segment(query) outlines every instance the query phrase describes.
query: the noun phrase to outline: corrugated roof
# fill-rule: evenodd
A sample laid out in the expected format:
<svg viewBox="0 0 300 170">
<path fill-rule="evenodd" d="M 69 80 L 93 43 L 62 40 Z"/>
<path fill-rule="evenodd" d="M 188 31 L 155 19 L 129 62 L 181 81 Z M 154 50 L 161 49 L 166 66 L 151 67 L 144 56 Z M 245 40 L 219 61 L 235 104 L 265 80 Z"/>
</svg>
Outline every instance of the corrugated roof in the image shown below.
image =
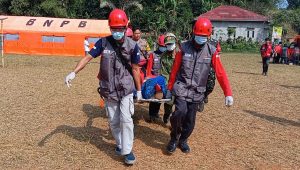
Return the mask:
<svg viewBox="0 0 300 170">
<path fill-rule="evenodd" d="M 200 17 L 204 17 L 209 19 L 212 21 L 264 21 L 262 22 L 268 21 L 268 17 L 258 14 L 248 10 L 246 10 L 236 6 L 230 6 L 222 5 L 218 7 L 199 16 Z"/>
<path fill-rule="evenodd" d="M 0 18 L 6 18 L 8 19 L 4 20 L 3 28 L 4 30 L 17 31 L 29 31 L 42 32 L 71 33 L 82 33 L 93 34 L 108 35 L 110 34 L 110 30 L 108 24 L 108 20 L 102 20 L 80 19 L 57 18 L 43 17 L 39 17 L 17 16 L 6 16 L 0 15 Z"/>
</svg>

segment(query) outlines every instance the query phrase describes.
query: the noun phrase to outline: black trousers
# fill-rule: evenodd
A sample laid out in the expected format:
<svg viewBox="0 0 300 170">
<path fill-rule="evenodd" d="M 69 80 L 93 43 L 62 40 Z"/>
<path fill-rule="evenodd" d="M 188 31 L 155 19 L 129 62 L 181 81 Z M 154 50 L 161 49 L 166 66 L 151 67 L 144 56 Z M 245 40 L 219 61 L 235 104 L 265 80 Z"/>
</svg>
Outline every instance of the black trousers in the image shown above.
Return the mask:
<svg viewBox="0 0 300 170">
<path fill-rule="evenodd" d="M 267 73 L 268 71 L 269 64 L 270 58 L 268 57 L 264 57 L 262 58 L 263 66 L 263 73 Z"/>
<path fill-rule="evenodd" d="M 179 143 L 186 142 L 190 135 L 191 135 L 195 125 L 196 114 L 198 105 L 200 103 L 194 103 L 183 100 L 176 98 L 175 99 L 174 103 L 175 105 L 175 110 L 172 114 L 170 120 L 172 129 L 171 130 L 171 140 L 175 142 L 179 139 Z"/>
<path fill-rule="evenodd" d="M 280 54 L 276 54 L 274 58 L 273 64 L 274 63 L 278 64 L 281 57 L 281 55 Z"/>
<path fill-rule="evenodd" d="M 162 103 L 154 102 L 150 102 L 149 105 L 149 116 L 158 117 L 159 117 L 159 111 L 161 104 Z M 164 114 L 166 115 L 170 115 L 172 112 L 172 106 L 173 106 L 172 104 L 164 103 Z"/>
</svg>

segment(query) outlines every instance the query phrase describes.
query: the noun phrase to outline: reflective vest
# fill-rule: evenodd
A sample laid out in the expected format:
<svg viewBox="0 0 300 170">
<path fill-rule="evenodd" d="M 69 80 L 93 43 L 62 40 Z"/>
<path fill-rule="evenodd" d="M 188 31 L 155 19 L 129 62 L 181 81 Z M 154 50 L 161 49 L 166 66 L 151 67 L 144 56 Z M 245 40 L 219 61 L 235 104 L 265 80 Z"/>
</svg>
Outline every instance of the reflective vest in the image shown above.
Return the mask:
<svg viewBox="0 0 300 170">
<path fill-rule="evenodd" d="M 161 74 L 161 70 L 162 66 L 161 61 L 161 56 L 157 54 L 154 52 L 153 53 L 153 61 L 152 74 L 156 76 L 162 75 Z"/>
<path fill-rule="evenodd" d="M 99 82 L 100 88 L 100 95 L 105 98 L 109 100 L 113 100 L 117 101 L 121 100 L 121 98 L 130 94 L 134 92 L 135 86 L 134 81 L 132 76 L 122 63 L 119 57 L 123 57 L 124 60 L 130 64 L 132 52 L 133 52 L 136 44 L 134 41 L 127 37 L 126 36 L 123 45 L 122 43 L 121 50 L 122 56 L 117 57 L 116 53 L 111 45 L 106 38 L 103 38 L 102 41 L 103 50 L 101 58 L 99 74 L 100 84 Z"/>
<path fill-rule="evenodd" d="M 206 86 L 208 77 L 211 67 L 212 56 L 216 51 L 216 47 L 215 47 L 209 43 L 207 43 L 203 46 L 201 50 L 197 51 L 193 46 L 192 40 L 182 43 L 182 61 L 180 69 L 178 75 L 177 73 L 176 81 L 173 87 L 173 91 L 176 97 L 180 98 L 189 102 L 201 102 L 204 98 L 204 94 L 206 90 Z"/>
</svg>

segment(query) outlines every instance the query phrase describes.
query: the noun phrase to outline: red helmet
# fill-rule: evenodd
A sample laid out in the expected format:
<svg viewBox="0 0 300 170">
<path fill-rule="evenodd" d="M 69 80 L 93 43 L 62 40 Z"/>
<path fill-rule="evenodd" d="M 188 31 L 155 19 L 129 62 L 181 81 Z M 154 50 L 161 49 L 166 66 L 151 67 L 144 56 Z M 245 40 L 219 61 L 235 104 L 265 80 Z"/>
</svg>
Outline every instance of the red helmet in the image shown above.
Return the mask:
<svg viewBox="0 0 300 170">
<path fill-rule="evenodd" d="M 119 9 L 114 9 L 109 15 L 109 26 L 112 27 L 126 27 L 128 23 L 128 19 L 126 14 L 123 10 Z"/>
<path fill-rule="evenodd" d="M 206 36 L 210 36 L 212 32 L 212 24 L 210 20 L 206 18 L 198 18 L 194 26 L 193 31 L 194 35 Z"/>
<path fill-rule="evenodd" d="M 127 28 L 126 32 L 126 36 L 130 37 L 133 36 L 133 32 L 132 29 L 128 28 Z"/>
<path fill-rule="evenodd" d="M 163 46 L 165 46 L 164 40 L 165 38 L 165 34 L 164 36 L 163 34 L 159 36 L 158 39 L 158 43 L 157 41 L 158 45 Z"/>
</svg>

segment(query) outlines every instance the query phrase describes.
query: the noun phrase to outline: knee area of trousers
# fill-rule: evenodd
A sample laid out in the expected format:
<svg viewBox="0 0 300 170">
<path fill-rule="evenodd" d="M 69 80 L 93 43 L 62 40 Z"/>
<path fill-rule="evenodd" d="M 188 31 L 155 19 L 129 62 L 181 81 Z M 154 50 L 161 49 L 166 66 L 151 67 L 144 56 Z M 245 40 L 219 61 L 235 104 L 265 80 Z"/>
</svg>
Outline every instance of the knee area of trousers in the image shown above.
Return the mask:
<svg viewBox="0 0 300 170">
<path fill-rule="evenodd" d="M 134 120 L 130 117 L 125 117 L 127 118 L 121 118 L 120 121 L 122 123 L 132 123 L 133 121 Z"/>
<path fill-rule="evenodd" d="M 178 107 L 178 109 L 179 110 L 175 111 L 175 114 L 181 115 L 185 115 L 187 112 L 188 111 L 187 108 L 182 107 Z"/>
<path fill-rule="evenodd" d="M 110 121 L 109 124 L 109 126 L 113 128 L 120 127 L 120 122 L 115 122 L 117 121 L 113 122 L 115 121 Z"/>
</svg>

